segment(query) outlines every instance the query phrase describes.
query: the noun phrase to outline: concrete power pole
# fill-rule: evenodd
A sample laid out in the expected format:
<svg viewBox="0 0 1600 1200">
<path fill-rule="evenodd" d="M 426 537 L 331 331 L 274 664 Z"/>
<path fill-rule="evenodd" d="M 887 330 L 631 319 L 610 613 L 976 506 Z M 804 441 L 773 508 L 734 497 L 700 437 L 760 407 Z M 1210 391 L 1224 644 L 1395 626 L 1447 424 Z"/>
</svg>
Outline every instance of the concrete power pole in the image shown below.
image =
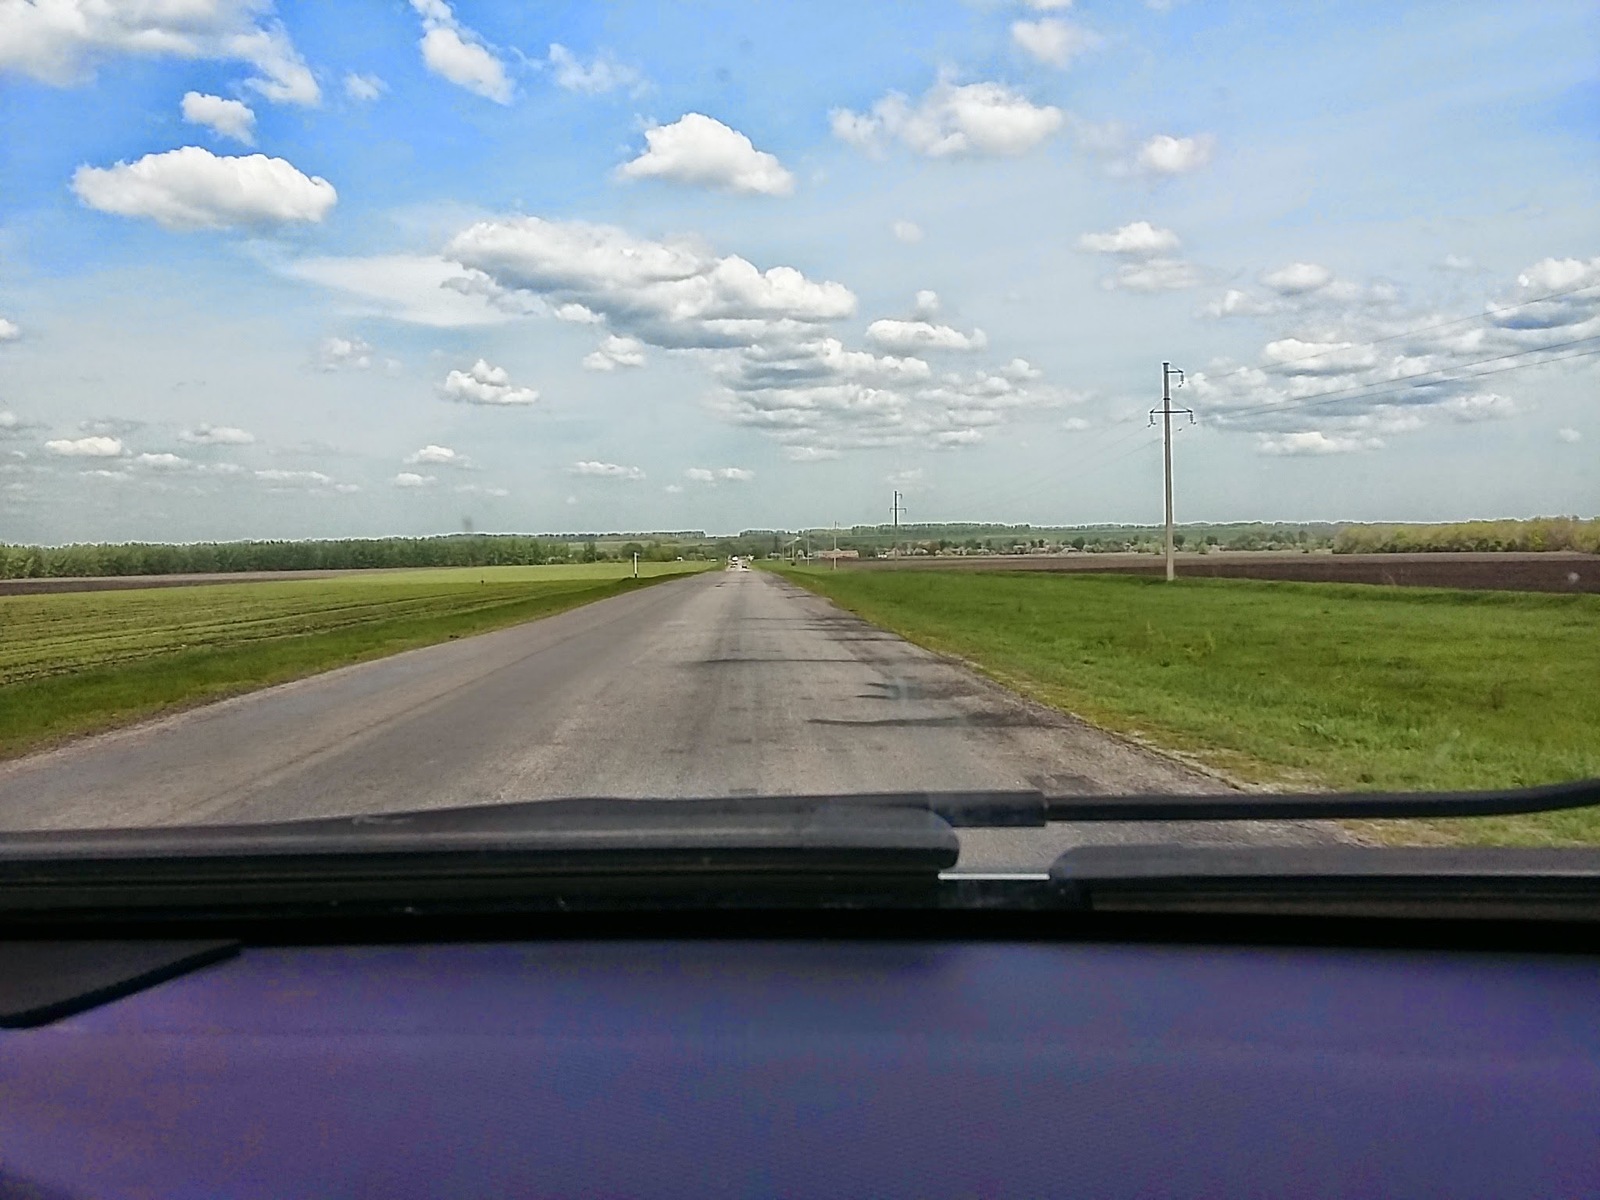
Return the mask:
<svg viewBox="0 0 1600 1200">
<path fill-rule="evenodd" d="M 894 539 L 891 552 L 891 557 L 898 557 L 899 551 L 898 538 L 899 518 L 903 508 L 901 504 L 901 494 L 896 489 L 893 493 L 892 516 L 893 514 Z"/>
<path fill-rule="evenodd" d="M 1164 440 L 1165 519 L 1165 560 L 1166 580 L 1171 581 L 1175 579 L 1173 483 L 1171 417 L 1176 413 L 1188 415 L 1191 424 L 1195 421 L 1192 409 L 1174 409 L 1171 404 L 1170 380 L 1173 375 L 1177 375 L 1181 387 L 1184 382 L 1184 373 L 1167 362 L 1162 363 L 1162 408 L 1151 410 L 1150 424 L 1154 424 L 1155 415 L 1158 411 L 1162 417 Z"/>
<path fill-rule="evenodd" d="M 838 563 L 838 522 L 835 521 L 833 527 L 833 542 L 832 569 L 836 570 Z"/>
</svg>

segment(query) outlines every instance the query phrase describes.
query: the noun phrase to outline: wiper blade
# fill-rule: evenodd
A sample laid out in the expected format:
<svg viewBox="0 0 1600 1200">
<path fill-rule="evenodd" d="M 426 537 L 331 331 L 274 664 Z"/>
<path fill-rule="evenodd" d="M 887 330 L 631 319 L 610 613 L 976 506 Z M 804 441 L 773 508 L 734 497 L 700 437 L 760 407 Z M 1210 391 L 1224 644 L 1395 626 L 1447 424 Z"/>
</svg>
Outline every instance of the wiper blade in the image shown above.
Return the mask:
<svg viewBox="0 0 1600 1200">
<path fill-rule="evenodd" d="M 1600 921 L 1600 850 L 1585 848 L 1392 848 L 1349 846 L 1284 847 L 1111 845 L 1074 847 L 1057 857 L 1049 877 L 1070 906 L 1105 912 L 1184 911 L 1398 917 L 1415 916 Z"/>
</svg>

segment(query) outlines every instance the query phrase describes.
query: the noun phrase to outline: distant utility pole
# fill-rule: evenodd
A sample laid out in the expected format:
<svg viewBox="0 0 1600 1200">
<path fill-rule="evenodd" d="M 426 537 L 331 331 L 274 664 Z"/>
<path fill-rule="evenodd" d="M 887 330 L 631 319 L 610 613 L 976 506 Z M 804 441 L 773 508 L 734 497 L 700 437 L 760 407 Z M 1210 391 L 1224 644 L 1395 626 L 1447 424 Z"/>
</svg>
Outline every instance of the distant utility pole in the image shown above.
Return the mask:
<svg viewBox="0 0 1600 1200">
<path fill-rule="evenodd" d="M 839 553 L 838 550 L 838 523 L 836 520 L 833 525 L 833 540 L 832 569 L 837 570 Z"/>
<path fill-rule="evenodd" d="M 1164 437 L 1165 479 L 1165 557 L 1166 579 L 1171 582 L 1175 577 L 1172 442 L 1171 416 L 1177 413 L 1189 415 L 1190 424 L 1194 423 L 1193 409 L 1174 409 L 1171 404 L 1170 380 L 1175 374 L 1178 378 L 1178 386 L 1184 386 L 1184 373 L 1179 369 L 1173 368 L 1169 362 L 1162 362 L 1162 405 L 1160 409 L 1151 409 L 1150 424 L 1154 425 L 1155 415 L 1159 412 L 1162 416 Z"/>
<path fill-rule="evenodd" d="M 894 539 L 891 551 L 891 557 L 898 557 L 899 550 L 898 541 L 899 518 L 903 508 L 901 501 L 901 494 L 896 489 L 893 493 L 892 515 L 893 519 Z"/>
<path fill-rule="evenodd" d="M 638 552 L 633 552 L 633 577 L 638 579 Z"/>
</svg>

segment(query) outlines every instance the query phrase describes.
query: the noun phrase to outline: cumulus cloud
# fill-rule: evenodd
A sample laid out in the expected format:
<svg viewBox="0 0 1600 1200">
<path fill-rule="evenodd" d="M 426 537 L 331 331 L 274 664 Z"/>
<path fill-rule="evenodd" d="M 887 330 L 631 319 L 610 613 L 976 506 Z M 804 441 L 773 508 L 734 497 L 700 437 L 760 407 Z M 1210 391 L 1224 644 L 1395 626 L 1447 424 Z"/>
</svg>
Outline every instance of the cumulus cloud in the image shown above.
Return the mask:
<svg viewBox="0 0 1600 1200">
<path fill-rule="evenodd" d="M 67 87 L 91 81 L 99 64 L 119 56 L 244 62 L 257 70 L 243 84 L 271 101 L 315 106 L 321 98 L 317 82 L 279 21 L 262 18 L 271 5 L 263 0 L 152 0 L 146 3 L 123 0 L 7 0 L 0 8 L 0 73 L 18 73 L 52 86 Z"/>
<path fill-rule="evenodd" d="M 685 184 L 710 187 L 738 193 L 783 196 L 793 193 L 795 178 L 774 155 L 756 149 L 747 136 L 706 115 L 690 112 L 672 124 L 655 126 L 645 131 L 647 148 L 640 156 L 616 168 L 617 177 L 628 180 L 659 178 Z"/>
<path fill-rule="evenodd" d="M 55 455 L 66 457 L 112 458 L 122 456 L 125 452 L 124 444 L 119 438 L 101 435 L 71 439 L 55 439 L 44 442 L 46 450 Z"/>
<path fill-rule="evenodd" d="M 343 84 L 346 95 L 352 100 L 359 102 L 369 102 L 377 100 L 387 89 L 385 81 L 375 74 L 363 74 L 351 71 L 344 76 Z"/>
<path fill-rule="evenodd" d="M 1124 290 L 1149 293 L 1192 288 L 1200 283 L 1200 274 L 1193 265 L 1182 259 L 1156 257 L 1123 263 L 1114 275 L 1102 279 L 1102 287 L 1108 290 Z"/>
<path fill-rule="evenodd" d="M 842 457 L 841 452 L 836 449 L 802 445 L 792 445 L 784 448 L 785 457 L 791 461 L 798 462 L 812 462 L 836 460 Z"/>
<path fill-rule="evenodd" d="M 391 482 L 396 488 L 409 489 L 425 488 L 432 486 L 437 482 L 436 477 L 410 472 L 402 472 L 395 475 Z"/>
<path fill-rule="evenodd" d="M 452 7 L 443 0 L 411 0 L 412 7 L 423 20 L 424 36 L 419 43 L 424 63 L 429 71 L 466 90 L 504 105 L 510 105 L 513 90 L 503 62 L 477 34 L 457 21 Z"/>
<path fill-rule="evenodd" d="M 515 386 L 510 381 L 508 373 L 504 368 L 492 366 L 480 357 L 468 371 L 451 370 L 440 388 L 447 399 L 465 403 L 490 406 L 512 406 L 533 404 L 539 399 L 539 393 L 531 388 Z"/>
<path fill-rule="evenodd" d="M 1055 18 L 1046 18 L 1034 21 L 1020 20 L 1011 25 L 1011 35 L 1014 44 L 1037 61 L 1060 68 L 1066 68 L 1078 57 L 1102 45 L 1100 36 L 1076 24 Z"/>
<path fill-rule="evenodd" d="M 1147 258 L 1175 252 L 1180 248 L 1180 240 L 1172 230 L 1153 226 L 1149 221 L 1134 221 L 1108 233 L 1086 233 L 1079 238 L 1080 247 L 1089 251 L 1141 258 Z"/>
<path fill-rule="evenodd" d="M 921 242 L 924 237 L 924 232 L 920 226 L 911 221 L 902 219 L 893 221 L 890 228 L 892 236 L 898 241 L 905 244 L 915 244 Z"/>
<path fill-rule="evenodd" d="M 1206 305 L 1201 311 L 1201 315 L 1217 318 L 1248 317 L 1265 315 L 1278 311 L 1277 305 L 1259 300 L 1243 290 L 1230 288 L 1218 299 Z"/>
<path fill-rule="evenodd" d="M 457 485 L 453 490 L 458 494 L 471 495 L 480 495 L 488 497 L 503 498 L 510 494 L 508 490 L 502 487 L 488 485 L 470 484 Z"/>
<path fill-rule="evenodd" d="M 190 459 L 168 452 L 140 453 L 131 460 L 138 466 L 161 472 L 183 471 L 190 469 L 195 465 Z"/>
<path fill-rule="evenodd" d="M 645 479 L 645 472 L 638 467 L 591 460 L 574 463 L 569 469 L 569 473 L 585 477 L 637 481 Z"/>
<path fill-rule="evenodd" d="M 471 466 L 469 458 L 454 449 L 430 443 L 405 458 L 404 463 L 408 465 L 428 465 L 464 468 Z"/>
<path fill-rule="evenodd" d="M 193 445 L 243 445 L 255 443 L 254 435 L 243 429 L 230 426 L 218 426 L 202 423 L 194 427 L 183 430 L 178 435 L 180 441 Z"/>
<path fill-rule="evenodd" d="M 719 256 L 686 241 L 660 242 L 637 238 L 616 227 L 524 217 L 478 222 L 453 237 L 445 253 L 504 291 L 532 294 L 558 305 L 575 304 L 650 344 L 673 348 L 710 348 L 749 345 L 779 328 L 800 328 L 853 314 L 856 297 L 840 283 L 812 281 L 793 268 L 779 266 L 763 271 L 738 256 Z"/>
<path fill-rule="evenodd" d="M 1328 268 L 1319 264 L 1303 262 L 1296 262 L 1266 273 L 1262 277 L 1262 284 L 1282 296 L 1298 296 L 1319 291 L 1329 286 L 1334 281 L 1334 273 Z"/>
<path fill-rule="evenodd" d="M 21 335 L 21 328 L 14 322 L 5 318 L 0 318 L 0 342 L 17 340 Z"/>
<path fill-rule="evenodd" d="M 285 160 L 258 154 L 242 157 L 217 156 L 202 147 L 189 146 L 104 168 L 79 166 L 71 184 L 80 201 L 92 208 L 117 215 L 152 219 L 167 229 L 190 230 L 322 221 L 338 200 L 334 186 L 323 178 L 305 175 Z"/>
<path fill-rule="evenodd" d="M 202 93 L 189 91 L 181 99 L 181 113 L 186 122 L 205 126 L 222 135 L 249 145 L 254 145 L 255 113 L 249 106 L 239 101 Z"/>
<path fill-rule="evenodd" d="M 1564 427 L 1557 430 L 1557 436 L 1559 440 L 1567 444 L 1578 444 L 1582 439 L 1582 433 L 1575 428 L 1568 427 Z"/>
<path fill-rule="evenodd" d="M 975 329 L 969 335 L 950 326 L 922 320 L 879 319 L 871 323 L 866 330 L 867 340 L 887 351 L 908 352 L 938 350 L 967 351 L 978 350 L 987 346 L 988 340 L 983 330 Z"/>
<path fill-rule="evenodd" d="M 445 251 L 502 303 L 540 304 L 551 315 L 571 308 L 604 321 L 617 336 L 666 351 L 693 351 L 719 386 L 706 400 L 713 413 L 734 424 L 759 429 L 784 445 L 826 452 L 911 443 L 940 444 L 940 435 L 998 423 L 1010 412 L 1060 400 L 1031 367 L 1019 376 L 1012 367 L 936 376 L 929 364 L 912 353 L 883 354 L 847 348 L 829 326 L 854 314 L 857 299 L 842 283 L 812 280 L 791 267 L 760 268 L 737 256 L 720 256 L 699 242 L 647 240 L 610 226 L 522 217 L 479 222 L 454 237 Z M 980 337 L 936 323 L 937 296 L 920 294 L 914 320 L 881 326 L 873 336 L 885 344 L 976 348 Z"/>
<path fill-rule="evenodd" d="M 1267 277 L 1281 291 L 1266 306 L 1294 320 L 1298 326 L 1265 343 L 1256 362 L 1229 368 L 1225 361 L 1189 375 L 1190 395 L 1213 427 L 1248 430 L 1261 436 L 1261 448 L 1267 453 L 1333 453 L 1376 448 L 1387 438 L 1423 430 L 1436 421 L 1469 422 L 1517 418 L 1529 409 L 1510 388 L 1489 390 L 1479 380 L 1515 369 L 1512 379 L 1531 378 L 1526 369 L 1548 362 L 1559 362 L 1565 346 L 1600 333 L 1600 259 L 1550 259 L 1536 263 L 1519 273 L 1508 293 L 1485 305 L 1480 314 L 1453 317 L 1436 311 L 1396 312 L 1397 292 L 1383 283 L 1361 287 L 1336 278 L 1315 264 L 1295 263 Z"/>
<path fill-rule="evenodd" d="M 325 473 L 312 470 L 294 470 L 270 468 L 256 470 L 252 472 L 254 478 L 277 488 L 319 488 L 332 486 L 335 481 Z"/>
<path fill-rule="evenodd" d="M 1203 134 L 1190 137 L 1177 137 L 1169 135 L 1155 135 L 1142 144 L 1136 158 L 1137 166 L 1147 172 L 1156 175 L 1174 176 L 1194 172 L 1209 164 L 1216 148 L 1213 135 Z"/>
<path fill-rule="evenodd" d="M 317 354 L 317 364 L 323 371 L 335 371 L 345 369 L 364 370 L 373 366 L 373 347 L 361 339 L 328 336 L 319 343 Z"/>
<path fill-rule="evenodd" d="M 594 56 L 587 64 L 566 47 L 558 43 L 551 43 L 547 61 L 557 85 L 565 90 L 591 95 L 597 95 L 624 88 L 638 89 L 642 82 L 641 74 L 633 68 L 619 63 L 603 52 Z"/>
<path fill-rule="evenodd" d="M 456 328 L 501 324 L 526 314 L 516 307 L 500 303 L 500 297 L 475 288 L 460 266 L 437 255 L 391 255 L 304 258 L 280 264 L 278 269 L 287 276 L 337 291 L 358 302 L 353 308 L 357 315 L 380 316 L 413 324 L 441 328 Z"/>
<path fill-rule="evenodd" d="M 721 482 L 751 482 L 755 477 L 755 473 L 748 469 L 737 467 L 710 468 L 692 467 L 685 470 L 685 477 L 694 482 L 709 484 Z"/>
<path fill-rule="evenodd" d="M 1383 442 L 1378 438 L 1327 434 L 1317 430 L 1276 434 L 1262 433 L 1257 435 L 1257 448 L 1261 453 L 1282 456 L 1315 456 L 1356 452 L 1383 448 Z"/>
<path fill-rule="evenodd" d="M 617 369 L 643 366 L 645 361 L 644 344 L 636 338 L 608 335 L 599 347 L 581 360 L 583 368 L 594 371 L 612 371 Z"/>
<path fill-rule="evenodd" d="M 1061 129 L 1066 117 L 1058 107 L 1034 104 L 1021 94 L 995 81 L 960 85 L 943 78 L 914 103 L 900 93 L 891 92 L 875 103 L 867 114 L 838 108 L 829 116 L 835 137 L 862 148 L 877 152 L 890 139 L 901 143 L 914 152 L 928 157 L 954 157 L 970 155 L 1009 156 L 1024 154 Z"/>
</svg>

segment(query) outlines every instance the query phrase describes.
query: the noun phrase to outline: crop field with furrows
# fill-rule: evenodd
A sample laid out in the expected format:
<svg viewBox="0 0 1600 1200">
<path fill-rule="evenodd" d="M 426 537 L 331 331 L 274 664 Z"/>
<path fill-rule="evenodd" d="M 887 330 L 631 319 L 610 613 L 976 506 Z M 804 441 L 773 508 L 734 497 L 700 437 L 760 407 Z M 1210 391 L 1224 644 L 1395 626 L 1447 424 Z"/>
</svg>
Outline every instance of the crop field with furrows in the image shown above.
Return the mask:
<svg viewBox="0 0 1600 1200">
<path fill-rule="evenodd" d="M 1188 756 L 1241 780 L 1285 789 L 1444 790 L 1523 786 L 1600 777 L 1600 596 L 1201 579 L 1164 580 L 1106 574 L 1033 572 L 812 570 L 783 573 L 864 618 L 930 649 L 958 657 L 1018 692 L 1104 727 Z M 1444 823 L 1376 822 L 1375 836 L 1400 840 L 1453 840 L 1542 844 L 1600 842 L 1600 815 L 1591 809 L 1561 813 Z"/>
<path fill-rule="evenodd" d="M 329 579 L 0 597 L 0 755 L 15 755 L 52 740 L 395 652 L 529 620 L 646 585 L 699 564 L 660 564 L 636 581 L 619 563 L 384 572 Z"/>
</svg>

